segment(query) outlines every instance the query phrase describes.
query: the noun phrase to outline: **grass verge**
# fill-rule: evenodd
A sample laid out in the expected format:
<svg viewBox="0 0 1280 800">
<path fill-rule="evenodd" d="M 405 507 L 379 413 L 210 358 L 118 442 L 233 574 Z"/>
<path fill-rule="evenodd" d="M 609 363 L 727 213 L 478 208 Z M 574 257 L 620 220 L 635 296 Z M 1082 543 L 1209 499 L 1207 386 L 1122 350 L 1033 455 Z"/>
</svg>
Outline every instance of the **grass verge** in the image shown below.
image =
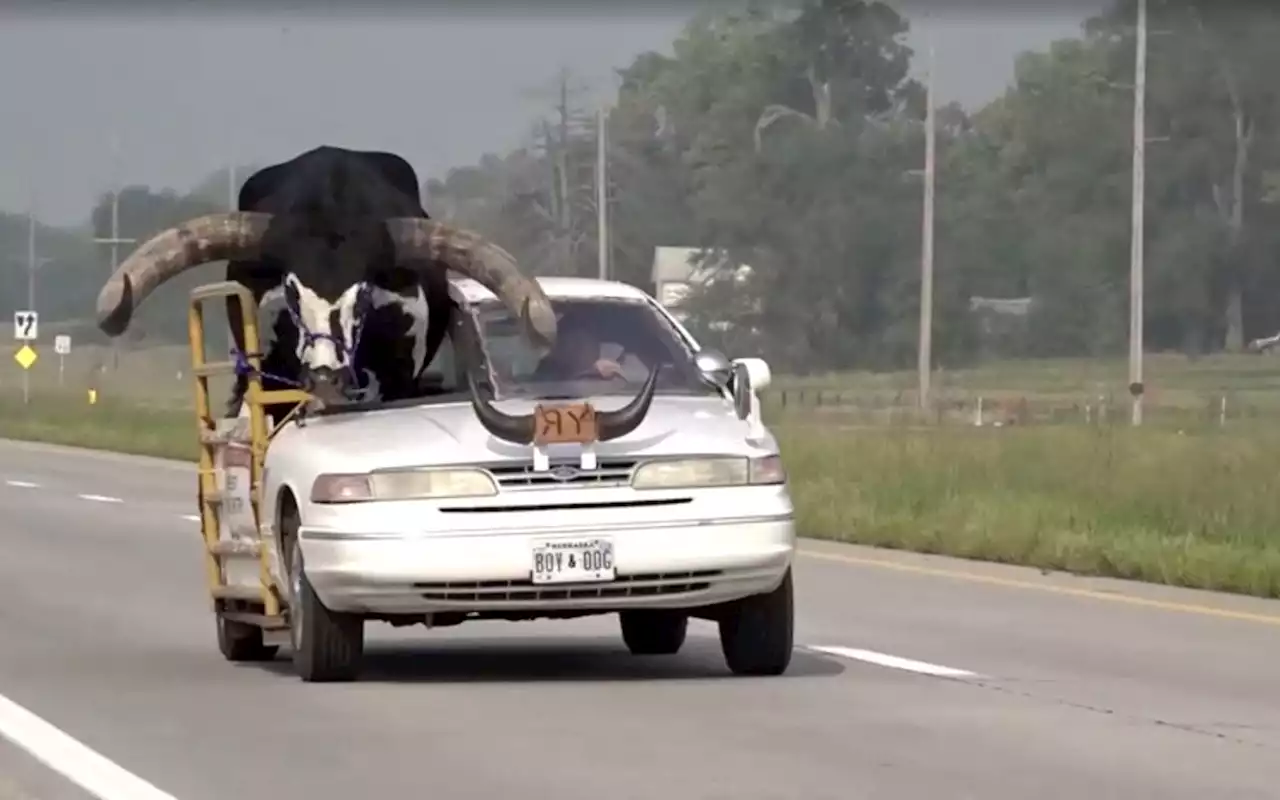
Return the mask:
<svg viewBox="0 0 1280 800">
<path fill-rule="evenodd" d="M 195 460 L 198 454 L 192 411 L 169 408 L 147 408 L 134 402 L 106 399 L 92 406 L 83 398 L 73 398 L 61 393 L 32 394 L 30 405 L 8 397 L 0 399 L 0 437 L 44 442 L 158 457 Z"/>
<path fill-rule="evenodd" d="M 1058 426 L 1017 428 L 859 429 L 834 433 L 783 425 L 778 427 L 802 530 L 808 536 L 1073 572 L 1280 598 L 1280 435 L 1260 425 L 1243 426 L 1184 433 L 1169 428 L 1097 428 Z"/>
<path fill-rule="evenodd" d="M 1268 597 L 1280 597 L 1280 462 L 1280 432 L 1252 423 L 1184 433 L 1172 429 L 1057 426 L 1014 428 L 868 428 L 838 431 L 785 423 L 773 424 L 782 442 L 803 536 Z M 54 394 L 34 396 L 31 405 L 0 399 L 0 437 L 32 440 L 191 460 L 196 453 L 191 412 L 107 400 L 91 407 L 83 400 Z"/>
</svg>

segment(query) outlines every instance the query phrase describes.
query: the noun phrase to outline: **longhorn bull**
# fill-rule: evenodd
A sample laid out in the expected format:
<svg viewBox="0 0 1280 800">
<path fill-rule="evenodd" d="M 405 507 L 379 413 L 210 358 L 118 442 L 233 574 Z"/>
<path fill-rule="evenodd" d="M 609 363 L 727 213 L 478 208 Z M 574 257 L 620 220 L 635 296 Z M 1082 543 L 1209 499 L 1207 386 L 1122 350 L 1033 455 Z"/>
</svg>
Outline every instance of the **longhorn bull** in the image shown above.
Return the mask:
<svg viewBox="0 0 1280 800">
<path fill-rule="evenodd" d="M 447 270 L 452 269 L 483 284 L 524 324 L 526 333 L 541 350 L 553 346 L 557 321 L 549 300 L 535 281 L 521 274 L 510 253 L 477 234 L 430 218 L 419 201 L 417 176 L 411 165 L 397 154 L 322 146 L 250 175 L 239 192 L 238 211 L 198 217 L 161 232 L 135 250 L 110 277 L 97 298 L 98 326 L 112 338 L 125 332 L 137 307 L 164 282 L 203 263 L 227 259 L 226 279 L 246 285 L 258 303 L 283 295 L 284 308 L 274 321 L 262 361 L 262 382 L 265 390 L 302 386 L 325 405 L 343 403 L 366 377 L 385 401 L 411 397 L 421 392 L 418 380 L 441 346 L 455 308 L 448 291 Z M 483 424 L 496 435 L 525 441 L 529 420 L 499 412 L 471 381 L 472 400 Z M 653 389 L 652 381 L 631 404 L 599 418 L 602 438 L 616 438 L 640 424 Z M 235 300 L 227 299 L 227 315 L 237 350 L 244 349 L 241 310 Z M 236 415 L 247 387 L 247 377 L 238 375 L 227 414 Z"/>
</svg>

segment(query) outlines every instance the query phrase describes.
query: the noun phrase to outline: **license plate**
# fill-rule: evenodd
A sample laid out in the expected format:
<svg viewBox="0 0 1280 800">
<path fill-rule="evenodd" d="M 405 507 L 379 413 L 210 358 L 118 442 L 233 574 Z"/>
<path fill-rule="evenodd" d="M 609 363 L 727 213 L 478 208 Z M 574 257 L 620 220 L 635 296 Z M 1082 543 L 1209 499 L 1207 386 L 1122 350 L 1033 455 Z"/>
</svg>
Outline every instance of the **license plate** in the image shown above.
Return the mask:
<svg viewBox="0 0 1280 800">
<path fill-rule="evenodd" d="M 533 550 L 532 582 L 536 584 L 604 582 L 614 580 L 616 576 L 612 541 L 603 539 L 547 541 L 535 543 Z"/>
</svg>

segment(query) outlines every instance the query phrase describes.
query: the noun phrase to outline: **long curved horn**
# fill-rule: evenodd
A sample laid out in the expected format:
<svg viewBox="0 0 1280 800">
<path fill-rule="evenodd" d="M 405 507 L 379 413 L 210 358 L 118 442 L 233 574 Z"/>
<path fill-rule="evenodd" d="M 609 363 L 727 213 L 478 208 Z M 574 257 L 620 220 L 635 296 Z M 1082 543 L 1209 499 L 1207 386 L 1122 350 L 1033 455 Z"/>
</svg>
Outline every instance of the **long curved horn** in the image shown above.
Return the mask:
<svg viewBox="0 0 1280 800">
<path fill-rule="evenodd" d="M 535 344 L 545 350 L 555 344 L 556 320 L 550 301 L 536 281 L 521 274 L 514 258 L 509 252 L 474 232 L 454 227 L 436 220 L 424 218 L 393 218 L 386 223 L 397 250 L 398 260 L 402 262 L 425 261 L 441 261 L 450 268 L 479 282 L 495 294 L 512 313 L 523 319 L 526 331 Z"/>
<path fill-rule="evenodd" d="M 137 249 L 119 266 L 100 291 L 97 302 L 97 326 L 110 337 L 118 336 L 127 328 L 135 309 L 161 284 L 186 270 L 207 262 L 247 257 L 254 255 L 271 219 L 270 213 L 232 212 L 207 215 L 195 218 L 157 234 Z"/>
<path fill-rule="evenodd" d="M 656 390 L 656 385 L 659 375 L 659 368 L 654 368 L 637 396 L 625 406 L 610 412 L 597 412 L 597 427 L 599 441 L 606 441 L 619 438 L 631 432 L 641 424 L 648 412 Z"/>
<path fill-rule="evenodd" d="M 475 379 L 473 370 L 467 369 L 467 381 L 470 399 L 475 413 L 484 428 L 495 437 L 519 444 L 527 445 L 533 441 L 535 430 L 534 415 L 509 415 L 492 407 L 493 393 L 487 383 L 482 391 Z"/>
<path fill-rule="evenodd" d="M 520 444 L 531 444 L 535 433 L 534 415 L 508 415 L 491 406 L 493 395 L 488 387 L 482 390 L 476 382 L 472 371 L 468 370 L 467 375 L 469 393 L 473 408 L 483 427 L 497 438 Z M 607 441 L 624 436 L 636 429 L 643 421 L 648 412 L 655 393 L 659 372 L 654 368 L 636 397 L 622 408 L 609 412 L 597 412 L 598 441 Z"/>
</svg>

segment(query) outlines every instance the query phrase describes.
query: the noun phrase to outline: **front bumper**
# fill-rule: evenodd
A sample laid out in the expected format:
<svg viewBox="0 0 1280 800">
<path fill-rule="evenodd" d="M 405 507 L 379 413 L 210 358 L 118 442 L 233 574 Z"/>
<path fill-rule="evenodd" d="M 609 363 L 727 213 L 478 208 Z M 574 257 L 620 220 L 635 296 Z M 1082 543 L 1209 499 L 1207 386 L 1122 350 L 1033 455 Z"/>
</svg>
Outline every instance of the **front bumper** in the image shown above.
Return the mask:
<svg viewBox="0 0 1280 800">
<path fill-rule="evenodd" d="M 298 532 L 307 575 L 321 602 L 331 610 L 383 614 L 419 614 L 449 612 L 607 611 L 646 608 L 692 608 L 725 602 L 775 589 L 790 566 L 795 547 L 795 529 L 791 513 L 726 519 L 612 524 L 605 526 L 564 525 L 521 529 L 470 530 L 461 534 L 369 534 L 305 526 Z M 535 585 L 531 579 L 534 540 L 577 540 L 598 537 L 613 540 L 617 580 L 602 583 Z"/>
</svg>

